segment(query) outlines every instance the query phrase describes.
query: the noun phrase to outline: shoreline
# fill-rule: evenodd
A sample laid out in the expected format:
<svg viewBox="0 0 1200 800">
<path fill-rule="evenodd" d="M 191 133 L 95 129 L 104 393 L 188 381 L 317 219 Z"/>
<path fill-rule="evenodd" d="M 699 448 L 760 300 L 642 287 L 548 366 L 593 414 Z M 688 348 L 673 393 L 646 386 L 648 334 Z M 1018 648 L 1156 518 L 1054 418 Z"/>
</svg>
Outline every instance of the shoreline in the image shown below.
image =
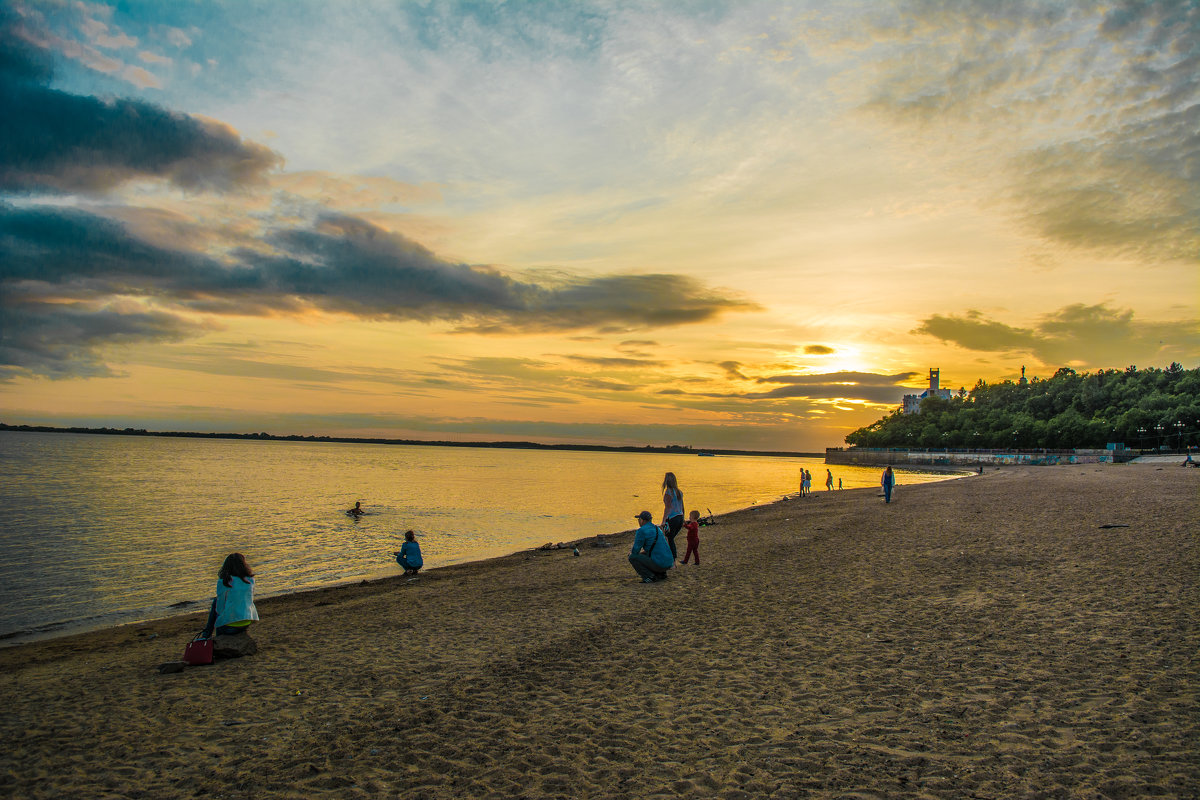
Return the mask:
<svg viewBox="0 0 1200 800">
<path fill-rule="evenodd" d="M 29 644 L 106 631 L 115 631 L 132 626 L 147 625 L 179 617 L 204 616 L 206 599 L 192 601 L 181 601 L 161 608 L 167 613 L 160 614 L 154 613 L 137 619 L 91 624 L 86 621 L 64 621 L 48 623 L 35 629 L 27 629 L 0 634 L 0 651 Z M 256 606 L 280 597 L 374 583 L 400 577 L 390 571 L 397 567 L 384 565 L 374 572 L 318 585 L 299 587 L 256 597 Z M 478 558 L 468 557 L 424 569 L 422 575 L 465 564 L 483 564 L 530 552 L 537 552 L 541 548 L 536 547 Z M 581 546 L 600 537 L 610 540 L 619 537 L 630 537 L 636 529 L 631 528 L 615 533 L 602 534 L 554 543 L 570 546 Z M 786 495 L 775 500 L 730 511 L 717 516 L 721 520 L 750 510 L 790 501 L 794 495 Z M 933 472 L 960 473 L 959 477 L 970 477 L 976 474 L 960 469 L 897 468 L 897 472 L 929 473 Z M 845 492 L 878 491 L 869 486 L 840 490 Z M 193 610 L 185 610 L 180 607 L 185 604 L 193 606 Z M 813 496 L 825 493 L 823 487 L 819 492 L 814 488 Z M 124 612 L 114 612 L 109 616 L 117 616 Z"/>
<path fill-rule="evenodd" d="M 839 797 L 954 798 L 965 796 L 1185 796 L 1200 784 L 1200 623 L 1195 614 L 1200 551 L 1193 524 L 1200 513 L 1200 471 L 1128 465 L 1005 469 L 972 480 L 906 485 L 888 506 L 868 488 L 744 508 L 701 530 L 701 566 L 676 567 L 668 581 L 643 586 L 625 560 L 629 532 L 607 536 L 615 547 L 532 551 L 438 568 L 410 583 L 402 576 L 263 599 L 253 633 L 260 650 L 253 656 L 160 676 L 157 664 L 178 658 L 201 613 L 0 649 L 1 735 L 10 745 L 0 762 L 13 796 L 155 796 L 441 798 Z"/>
</svg>

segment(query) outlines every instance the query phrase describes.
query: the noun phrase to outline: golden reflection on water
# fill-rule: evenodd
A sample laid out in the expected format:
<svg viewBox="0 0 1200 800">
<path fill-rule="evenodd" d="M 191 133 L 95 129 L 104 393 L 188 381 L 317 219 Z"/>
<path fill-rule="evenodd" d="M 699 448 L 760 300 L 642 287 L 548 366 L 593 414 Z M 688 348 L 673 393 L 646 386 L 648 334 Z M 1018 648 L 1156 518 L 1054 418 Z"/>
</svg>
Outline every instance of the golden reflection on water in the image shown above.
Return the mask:
<svg viewBox="0 0 1200 800">
<path fill-rule="evenodd" d="M 678 476 L 686 507 L 719 514 L 797 492 L 801 466 L 813 472 L 813 493 L 824 492 L 825 465 L 820 459 L 525 450 L 0 432 L 0 502 L 6 510 L 0 531 L 0 635 L 60 623 L 111 624 L 201 608 L 213 591 L 217 569 L 228 552 L 242 551 L 258 574 L 258 593 L 271 594 L 398 571 L 392 557 L 406 528 L 416 529 L 428 567 L 494 556 L 540 545 L 632 529 L 634 514 L 645 508 L 661 519 L 661 479 L 668 469 Z M 878 485 L 879 469 L 835 466 L 846 489 Z M 901 473 L 902 484 L 944 479 L 946 475 Z M 356 522 L 343 512 L 360 499 L 368 514 Z"/>
</svg>

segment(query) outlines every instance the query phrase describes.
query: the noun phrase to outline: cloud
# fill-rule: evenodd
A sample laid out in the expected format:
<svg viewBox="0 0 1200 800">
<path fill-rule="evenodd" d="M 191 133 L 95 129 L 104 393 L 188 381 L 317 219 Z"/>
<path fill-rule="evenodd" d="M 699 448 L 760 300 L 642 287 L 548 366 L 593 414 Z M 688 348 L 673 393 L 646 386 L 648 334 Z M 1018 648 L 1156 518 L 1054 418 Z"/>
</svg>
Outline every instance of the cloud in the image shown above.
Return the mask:
<svg viewBox="0 0 1200 800">
<path fill-rule="evenodd" d="M 31 373 L 52 378 L 107 376 L 114 374 L 102 359 L 101 350 L 112 345 L 154 341 L 176 341 L 200 334 L 200 325 L 169 313 L 124 307 L 119 303 L 42 303 L 30 298 L 13 297 L 8 292 L 0 291 L 0 381 Z"/>
<path fill-rule="evenodd" d="M 175 112 L 142 101 L 126 99 L 103 100 L 48 88 L 50 60 L 33 45 L 22 21 L 0 9 L 0 107 L 5 108 L 5 124 L 0 130 L 0 191 L 102 191 L 136 179 L 164 179 L 183 189 L 227 190 L 262 180 L 266 172 L 282 163 L 279 156 L 263 146 L 242 140 L 234 130 L 222 124 Z M 130 67 L 127 77 L 142 86 L 156 86 L 158 79 L 140 67 Z"/>
<path fill-rule="evenodd" d="M 827 355 L 835 353 L 835 349 L 824 345 L 807 345 L 804 349 L 804 353 L 808 355 Z"/>
<path fill-rule="evenodd" d="M 621 369 L 659 367 L 667 363 L 657 360 L 638 358 L 614 357 L 596 357 L 572 355 L 567 355 L 568 359 L 582 363 L 601 367 Z"/>
<path fill-rule="evenodd" d="M 159 235 L 155 244 L 134 234 L 128 224 L 75 208 L 43 204 L 20 206 L 0 205 L 0 309 L 31 302 L 34 295 L 98 304 L 117 297 L 140 298 L 171 314 L 199 313 L 231 315 L 297 314 L 315 311 L 363 318 L 451 323 L 461 331 L 515 334 L 542 331 L 562 331 L 617 325 L 627 329 L 652 329 L 708 320 L 726 312 L 756 310 L 754 303 L 708 288 L 691 278 L 673 275 L 623 275 L 591 276 L 538 272 L 522 277 L 487 267 L 448 262 L 414 241 L 350 216 L 325 216 L 306 226 L 274 228 L 255 247 L 243 246 L 219 254 L 185 248 L 186 237 L 173 248 Z M 61 363 L 48 372 L 37 367 L 43 362 L 9 354 L 7 363 L 41 374 L 61 374 Z M 34 347 L 35 341 L 21 335 L 18 324 L 10 332 L 10 348 Z M 187 326 L 164 329 L 164 336 L 175 337 Z M 622 364 L 646 366 L 646 360 L 621 358 Z M 92 357 L 81 358 L 81 369 L 92 371 Z M 37 337 L 53 336 L 48 329 L 38 327 Z"/>
<path fill-rule="evenodd" d="M 758 383 L 781 383 L 800 386 L 850 386 L 895 387 L 914 380 L 918 374 L 913 372 L 906 372 L 889 375 L 851 371 L 842 371 L 833 373 L 807 374 L 784 374 L 759 378 Z"/>
<path fill-rule="evenodd" d="M 975 170 L 980 148 L 1001 159 L 1003 185 L 992 198 L 1007 201 L 1016 218 L 1045 239 L 1075 248 L 1091 248 L 1193 262 L 1200 246 L 1200 116 L 1200 9 L 1190 0 L 1126 1 L 1111 4 L 965 1 L 950 3 L 915 0 L 900 4 L 892 17 L 876 15 L 873 33 L 878 47 L 886 54 L 866 108 L 949 144 L 942 149 L 963 159 L 964 168 Z"/>
<path fill-rule="evenodd" d="M 747 376 L 741 372 L 742 363 L 735 361 L 725 361 L 718 364 L 726 373 L 730 377 L 741 380 L 748 380 Z"/>
<path fill-rule="evenodd" d="M 952 342 L 966 349 L 1001 352 L 1017 350 L 1032 350 L 1037 342 L 1037 334 L 1033 329 L 1013 327 L 1003 323 L 985 319 L 979 311 L 970 310 L 963 316 L 945 315 L 934 315 L 924 320 L 913 332 L 933 336 L 944 341 Z"/>
<path fill-rule="evenodd" d="M 1148 323 L 1135 320 L 1133 311 L 1113 309 L 1104 304 L 1091 305 L 1073 304 L 1043 316 L 1029 328 L 1017 327 L 985 318 L 979 311 L 970 311 L 964 316 L 934 315 L 923 321 L 914 332 L 926 334 L 970 350 L 1010 354 L 1027 353 L 1048 366 L 1110 367 L 1138 362 L 1148 357 L 1155 363 L 1174 361 L 1193 364 L 1200 356 L 1200 319 Z"/>
<path fill-rule="evenodd" d="M 889 375 L 872 373 L 844 371 L 831 373 L 809 374 L 780 374 L 755 379 L 760 384 L 775 383 L 784 385 L 777 388 L 756 392 L 700 392 L 684 393 L 690 398 L 708 398 L 718 400 L 752 401 L 769 400 L 804 400 L 813 401 L 844 400 L 881 405 L 898 404 L 903 394 L 913 391 L 904 385 L 916 380 L 918 373 L 906 372 Z M 684 394 L 672 391 L 667 393 Z"/>
</svg>

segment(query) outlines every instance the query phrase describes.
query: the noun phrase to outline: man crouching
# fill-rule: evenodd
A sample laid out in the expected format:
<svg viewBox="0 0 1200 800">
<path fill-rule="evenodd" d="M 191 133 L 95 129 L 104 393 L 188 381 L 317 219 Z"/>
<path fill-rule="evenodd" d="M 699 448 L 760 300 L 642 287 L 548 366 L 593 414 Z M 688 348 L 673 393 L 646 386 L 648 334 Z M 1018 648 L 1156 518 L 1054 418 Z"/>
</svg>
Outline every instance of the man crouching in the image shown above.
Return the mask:
<svg viewBox="0 0 1200 800">
<path fill-rule="evenodd" d="M 648 511 L 643 511 L 635 518 L 642 522 L 634 537 L 633 547 L 629 556 L 629 561 L 644 583 L 650 583 L 667 578 L 667 571 L 674 566 L 674 558 L 660 528 L 652 523 L 652 514 Z"/>
</svg>

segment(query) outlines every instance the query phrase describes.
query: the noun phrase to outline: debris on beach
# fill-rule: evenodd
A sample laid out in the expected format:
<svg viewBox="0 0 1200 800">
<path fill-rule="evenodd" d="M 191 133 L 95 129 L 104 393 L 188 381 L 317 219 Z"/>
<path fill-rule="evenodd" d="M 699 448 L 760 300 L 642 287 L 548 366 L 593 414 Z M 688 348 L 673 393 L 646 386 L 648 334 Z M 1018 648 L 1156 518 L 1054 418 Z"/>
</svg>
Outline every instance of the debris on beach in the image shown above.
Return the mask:
<svg viewBox="0 0 1200 800">
<path fill-rule="evenodd" d="M 1108 523 L 1097 526 L 1100 529 L 1123 528 L 1128 528 L 1131 526 L 1128 524 L 1118 524 Z"/>
</svg>

